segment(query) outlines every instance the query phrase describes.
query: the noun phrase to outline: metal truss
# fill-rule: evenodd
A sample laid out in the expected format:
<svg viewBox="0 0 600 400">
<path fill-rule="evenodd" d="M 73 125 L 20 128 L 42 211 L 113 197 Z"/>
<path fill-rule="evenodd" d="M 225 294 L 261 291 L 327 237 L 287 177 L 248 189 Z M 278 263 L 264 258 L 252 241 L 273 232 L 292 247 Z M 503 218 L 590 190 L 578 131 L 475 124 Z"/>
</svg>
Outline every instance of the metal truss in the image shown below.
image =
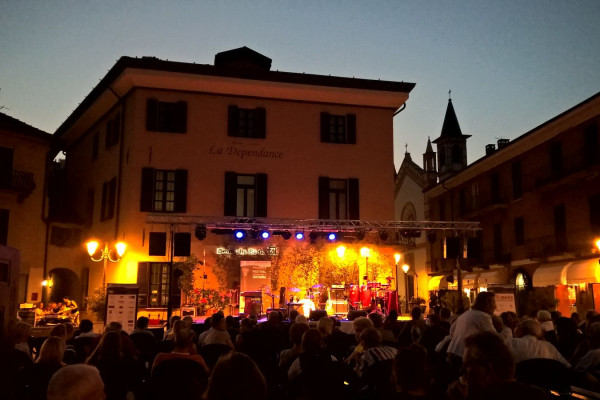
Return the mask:
<svg viewBox="0 0 600 400">
<path fill-rule="evenodd" d="M 393 231 L 411 230 L 432 231 L 446 230 L 453 231 L 481 231 L 480 222 L 450 221 L 382 221 L 348 220 L 300 219 L 260 218 L 231 217 L 181 216 L 158 214 L 151 214 L 146 217 L 146 222 L 150 224 L 183 225 L 203 226 L 208 229 L 246 229 L 259 228 L 272 230 L 307 231 L 325 232 L 330 231 L 344 232 Z"/>
</svg>

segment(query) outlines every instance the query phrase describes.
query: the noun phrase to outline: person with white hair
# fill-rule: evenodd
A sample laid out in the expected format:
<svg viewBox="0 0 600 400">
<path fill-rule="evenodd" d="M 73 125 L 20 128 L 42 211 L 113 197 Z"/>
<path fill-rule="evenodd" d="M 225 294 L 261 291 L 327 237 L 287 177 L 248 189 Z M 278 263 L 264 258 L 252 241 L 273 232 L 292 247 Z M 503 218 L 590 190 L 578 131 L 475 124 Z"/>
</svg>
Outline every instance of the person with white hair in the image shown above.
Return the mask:
<svg viewBox="0 0 600 400">
<path fill-rule="evenodd" d="M 567 367 L 571 367 L 569 363 L 552 344 L 542 339 L 543 336 L 541 324 L 536 319 L 526 319 L 518 324 L 515 335 L 517 337 L 507 339 L 506 343 L 512 354 L 516 363 L 529 359 L 542 358 L 557 360 Z"/>
<path fill-rule="evenodd" d="M 105 400 L 104 385 L 99 372 L 97 368 L 86 364 L 75 364 L 66 366 L 60 369 L 54 374 L 50 380 L 47 391 L 47 400 Z"/>
</svg>

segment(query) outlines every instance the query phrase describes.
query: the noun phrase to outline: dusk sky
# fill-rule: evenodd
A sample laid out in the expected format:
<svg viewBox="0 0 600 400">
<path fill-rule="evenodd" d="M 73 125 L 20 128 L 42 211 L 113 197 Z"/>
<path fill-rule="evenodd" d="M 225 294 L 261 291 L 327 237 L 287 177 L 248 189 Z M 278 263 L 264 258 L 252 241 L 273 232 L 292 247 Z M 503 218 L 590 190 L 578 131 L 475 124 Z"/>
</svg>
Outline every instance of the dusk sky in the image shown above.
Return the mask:
<svg viewBox="0 0 600 400">
<path fill-rule="evenodd" d="M 469 164 L 483 156 L 485 145 L 503 138 L 512 140 L 600 91 L 600 1 L 519 0 L 419 1 L 261 1 L 175 1 L 1 0 L 0 5 L 0 111 L 47 132 L 54 132 L 121 56 L 151 56 L 176 61 L 213 64 L 215 53 L 246 46 L 272 59 L 272 70 L 411 82 L 416 83 L 404 111 L 394 118 L 395 165 L 398 169 L 403 158 L 406 143 L 414 161 L 421 165 L 428 135 L 433 140 L 439 136 L 450 90 L 453 102 L 463 133 L 473 136 L 467 141 Z"/>
</svg>

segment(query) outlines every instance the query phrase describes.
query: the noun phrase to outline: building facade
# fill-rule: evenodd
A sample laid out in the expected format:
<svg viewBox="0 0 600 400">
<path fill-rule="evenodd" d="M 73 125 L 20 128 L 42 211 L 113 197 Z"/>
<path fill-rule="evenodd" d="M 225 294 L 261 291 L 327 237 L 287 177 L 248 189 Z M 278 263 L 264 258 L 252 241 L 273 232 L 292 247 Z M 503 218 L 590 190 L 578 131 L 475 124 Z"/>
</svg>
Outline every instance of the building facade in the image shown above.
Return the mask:
<svg viewBox="0 0 600 400">
<path fill-rule="evenodd" d="M 70 267 L 89 291 L 105 282 L 135 284 L 139 287 L 139 309 L 159 313 L 188 301 L 173 298 L 175 279 L 170 272 L 171 264 L 192 253 L 199 261 L 194 280 L 195 288 L 245 289 L 239 262 L 251 260 L 276 264 L 290 248 L 311 246 L 321 249 L 326 241 L 321 237 L 326 229 L 340 233 L 355 242 L 365 237 L 393 252 L 393 243 L 360 221 L 390 221 L 394 220 L 393 113 L 405 103 L 414 84 L 271 71 L 271 60 L 245 47 L 216 55 L 214 65 L 180 63 L 150 58 L 122 57 L 55 133 L 66 155 L 65 174 L 70 198 L 68 210 L 82 222 L 82 238 L 97 238 L 103 247 L 124 240 L 128 249 L 119 261 L 94 263 L 81 246 Z M 291 289 L 299 289 L 308 297 L 308 287 L 318 289 L 324 282 L 304 276 L 301 288 L 293 287 L 292 277 L 277 277 L 274 267 L 266 286 L 268 295 Z M 357 277 L 369 277 L 376 265 L 391 263 L 368 256 L 353 261 Z M 261 229 L 269 231 L 269 239 L 250 237 Z M 248 235 L 243 241 L 232 237 L 238 227 Z M 307 234 L 302 242 L 289 239 L 296 231 Z M 324 252 L 316 263 L 342 263 L 324 260 Z"/>
<path fill-rule="evenodd" d="M 461 279 L 462 287 L 468 293 L 491 290 L 514 297 L 514 308 L 522 314 L 529 314 L 543 308 L 560 310 L 565 316 L 574 311 L 583 312 L 589 309 L 600 310 L 600 279 L 598 260 L 600 256 L 594 242 L 600 235 L 600 94 L 597 94 L 512 141 L 501 139 L 495 144 L 486 146 L 486 156 L 472 164 L 456 171 L 425 191 L 426 216 L 430 220 L 479 221 L 482 229 L 476 234 L 460 235 L 450 232 L 438 236 L 429 248 L 430 274 L 447 286 L 449 280 Z M 438 149 L 445 140 L 441 136 L 437 141 Z"/>
</svg>

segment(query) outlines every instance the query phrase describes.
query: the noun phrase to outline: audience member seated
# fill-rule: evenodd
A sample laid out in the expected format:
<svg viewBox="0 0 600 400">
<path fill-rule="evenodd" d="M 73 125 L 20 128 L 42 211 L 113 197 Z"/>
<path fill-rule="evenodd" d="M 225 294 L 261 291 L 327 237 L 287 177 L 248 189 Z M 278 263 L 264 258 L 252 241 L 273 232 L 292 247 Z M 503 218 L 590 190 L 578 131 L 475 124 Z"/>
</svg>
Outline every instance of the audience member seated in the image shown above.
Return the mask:
<svg viewBox="0 0 600 400">
<path fill-rule="evenodd" d="M 173 315 L 169 320 L 166 326 L 164 327 L 166 328 L 163 336 L 163 340 L 172 340 L 173 338 L 172 330 L 174 326 L 176 321 L 181 320 L 181 317 L 177 315 Z"/>
<path fill-rule="evenodd" d="M 450 400 L 503 400 L 507 399 L 516 400 L 544 400 L 549 399 L 549 395 L 539 388 L 516 382 L 515 377 L 515 364 L 511 353 L 500 336 L 493 332 L 486 331 L 466 337 L 464 345 L 464 355 L 462 361 L 462 367 L 463 375 L 460 380 L 453 383 L 448 389 L 448 396 Z"/>
<path fill-rule="evenodd" d="M 290 341 L 292 344 L 292 348 L 282 350 L 279 357 L 279 367 L 287 373 L 291 365 L 296 358 L 300 355 L 301 351 L 301 343 L 303 334 L 310 329 L 307 323 L 293 323 L 290 328 L 289 333 Z"/>
<path fill-rule="evenodd" d="M 576 322 L 573 319 L 565 317 L 560 317 L 555 322 L 557 341 L 556 346 L 561 354 L 566 360 L 570 361 L 573 356 L 578 345 L 584 338 L 582 333 L 578 330 Z"/>
<path fill-rule="evenodd" d="M 65 343 L 62 337 L 55 336 L 51 336 L 46 339 L 41 347 L 39 355 L 34 363 L 20 371 L 18 379 L 18 398 L 30 400 L 46 400 L 46 390 L 53 374 L 65 365 L 63 361 L 65 350 Z"/>
<path fill-rule="evenodd" d="M 574 370 L 578 373 L 582 375 L 581 380 L 585 386 L 593 386 L 595 390 L 600 389 L 600 385 L 598 384 L 600 381 L 600 322 L 595 322 L 589 326 L 587 330 L 589 335 L 589 349 L 577 363 L 574 367 Z"/>
<path fill-rule="evenodd" d="M 229 400 L 233 399 L 254 400 L 263 400 L 267 399 L 267 386 L 265 378 L 255 362 L 245 354 L 237 352 L 232 352 L 222 357 L 215 366 L 210 376 L 208 388 L 204 397 L 205 400 Z M 232 382 L 232 377 L 235 377 L 235 383 Z"/>
<path fill-rule="evenodd" d="M 227 345 L 233 350 L 234 346 L 227 330 L 225 319 L 224 315 L 221 313 L 217 313 L 212 316 L 211 325 L 211 329 L 204 339 L 204 345 L 215 344 L 223 344 Z"/>
<path fill-rule="evenodd" d="M 407 347 L 414 343 L 418 343 L 420 339 L 426 328 L 426 325 L 422 313 L 422 309 L 419 307 L 414 307 L 411 311 L 411 321 L 405 322 L 402 328 L 398 338 L 398 347 Z"/>
<path fill-rule="evenodd" d="M 543 335 L 541 324 L 536 320 L 530 318 L 520 322 L 517 328 L 515 338 L 506 339 L 506 343 L 511 352 L 516 363 L 518 363 L 524 360 L 540 358 L 550 359 L 558 361 L 567 367 L 571 367 L 569 363 L 559 352 L 554 345 L 542 339 Z"/>
<path fill-rule="evenodd" d="M 384 344 L 395 347 L 397 344 L 396 338 L 391 330 L 384 329 L 384 322 L 382 314 L 376 311 L 374 311 L 368 314 L 368 318 L 372 321 L 375 329 L 379 330 Z"/>
<path fill-rule="evenodd" d="M 360 333 L 360 343 L 365 350 L 360 360 L 357 372 L 363 387 L 363 394 L 367 394 L 367 398 L 372 399 L 385 399 L 392 395 L 395 391 L 391 379 L 393 361 L 397 353 L 397 348 L 383 345 L 380 331 L 375 328 L 367 328 Z"/>
<path fill-rule="evenodd" d="M 139 362 L 144 365 L 148 364 L 146 368 L 151 365 L 154 357 L 157 345 L 157 340 L 153 332 L 148 329 L 149 319 L 144 316 L 140 316 L 136 322 L 136 327 L 129 336 L 138 351 Z"/>
<path fill-rule="evenodd" d="M 542 331 L 542 338 L 556 346 L 557 341 L 557 337 L 554 324 L 551 313 L 546 310 L 539 310 L 536 315 L 536 319 L 540 322 Z"/>
<path fill-rule="evenodd" d="M 394 335 L 394 340 L 396 339 L 400 332 L 402 327 L 398 320 L 398 312 L 395 310 L 390 310 L 389 314 L 387 316 L 384 321 L 383 326 L 384 329 L 392 331 L 393 337 Z"/>
<path fill-rule="evenodd" d="M 420 345 L 414 344 L 409 347 L 399 349 L 398 353 L 393 362 L 392 381 L 395 385 L 398 394 L 397 398 L 403 400 L 427 400 L 436 398 L 432 395 L 431 384 L 430 371 L 427 360 L 427 349 Z M 437 398 L 443 398 L 442 395 Z"/>
<path fill-rule="evenodd" d="M 62 368 L 55 373 L 50 380 L 47 391 L 47 400 L 104 400 L 106 397 L 104 391 L 104 384 L 97 368 L 84 364 L 76 364 L 74 365 L 68 365 Z"/>
<path fill-rule="evenodd" d="M 194 361 L 201 365 L 205 370 L 208 375 L 208 368 L 203 357 L 198 354 L 194 340 L 194 333 L 189 329 L 181 329 L 176 332 L 174 342 L 175 346 L 173 351 L 169 353 L 160 353 L 156 355 L 152 368 L 152 372 L 160 364 L 165 361 L 175 359 L 189 359 Z"/>
<path fill-rule="evenodd" d="M 353 364 L 357 369 L 364 350 L 363 346 L 360 343 L 360 333 L 364 330 L 368 328 L 373 328 L 373 322 L 369 318 L 365 317 L 359 317 L 353 320 L 353 326 L 355 333 L 355 338 L 357 344 L 350 354 L 344 361 L 352 366 Z"/>
<path fill-rule="evenodd" d="M 29 345 L 29 340 L 31 336 L 31 325 L 27 323 L 18 321 L 15 325 L 12 337 L 14 349 L 22 352 L 27 355 L 29 359 L 33 359 L 31 349 Z"/>
</svg>

